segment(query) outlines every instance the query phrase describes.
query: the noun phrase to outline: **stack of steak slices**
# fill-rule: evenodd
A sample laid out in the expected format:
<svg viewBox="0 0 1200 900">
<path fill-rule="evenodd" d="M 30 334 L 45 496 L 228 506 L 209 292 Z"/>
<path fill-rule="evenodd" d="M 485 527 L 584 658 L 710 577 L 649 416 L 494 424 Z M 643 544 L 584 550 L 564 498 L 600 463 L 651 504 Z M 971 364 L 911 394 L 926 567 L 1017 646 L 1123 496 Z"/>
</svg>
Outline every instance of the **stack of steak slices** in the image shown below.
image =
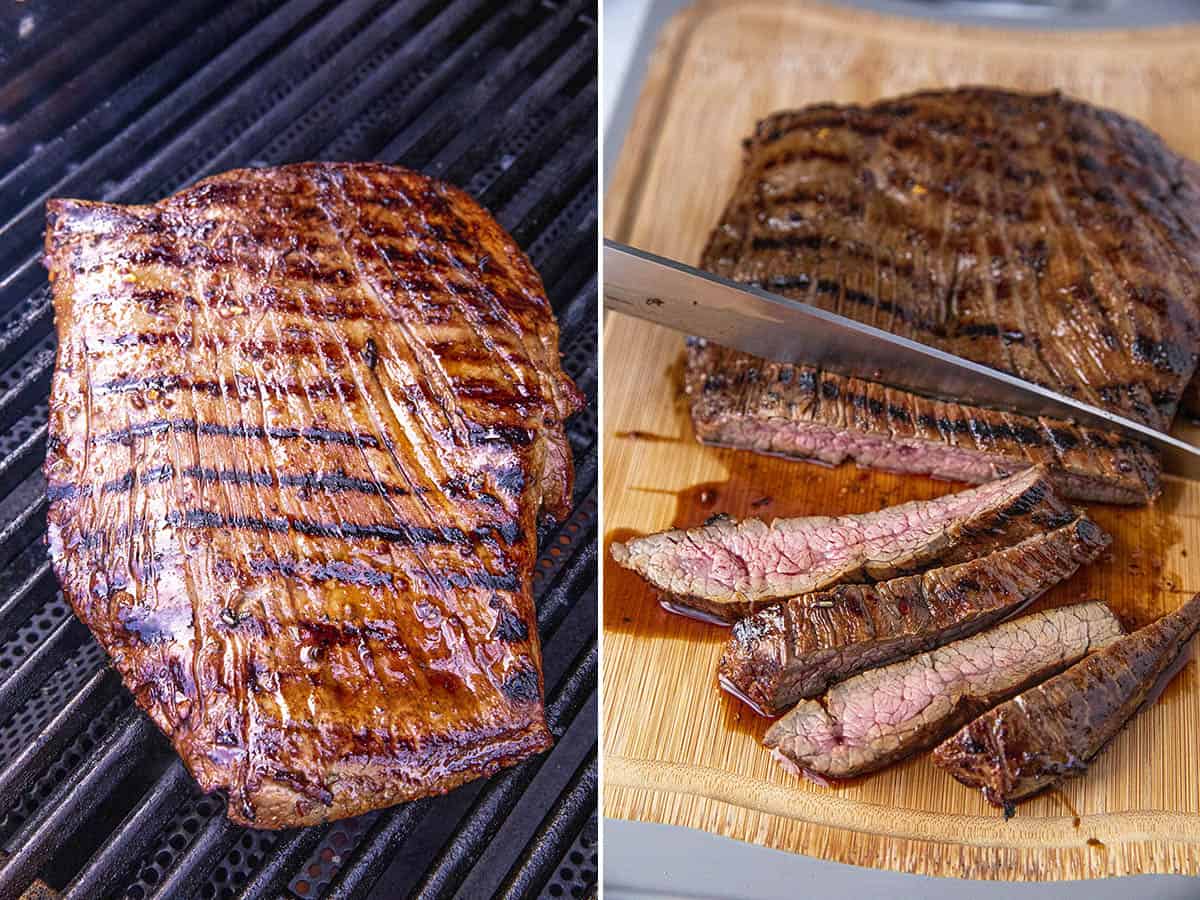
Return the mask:
<svg viewBox="0 0 1200 900">
<path fill-rule="evenodd" d="M 1104 554 L 1111 538 L 1084 513 L 1056 497 L 1050 474 L 1040 466 L 936 500 L 911 502 L 867 514 L 764 521 L 721 519 L 691 530 L 674 530 L 613 544 L 613 557 L 665 593 L 671 609 L 733 625 L 718 671 L 719 685 L 765 716 L 785 715 L 767 732 L 766 743 L 786 765 L 820 780 L 863 774 L 935 744 L 988 708 L 1060 671 L 1121 636 L 1121 626 L 1102 602 L 1079 604 L 1013 619 L 1037 598 Z"/>
<path fill-rule="evenodd" d="M 824 105 L 768 116 L 747 142 L 743 174 L 703 256 L 701 266 L 721 276 L 785 294 L 1004 371 L 1162 430 L 1168 428 L 1196 367 L 1200 330 L 1200 230 L 1190 226 L 1200 208 L 1200 167 L 1171 153 L 1157 136 L 1123 116 L 1054 94 L 1026 95 L 982 88 L 916 94 L 867 107 Z M 1146 447 L 1072 424 L 935 401 L 889 387 L 800 366 L 781 365 L 696 341 L 689 349 L 687 383 L 696 435 L 701 441 L 833 463 L 849 459 L 863 465 L 981 483 L 1033 464 L 1045 464 L 1063 497 L 1106 502 L 1146 503 L 1158 494 L 1159 462 Z"/>
</svg>

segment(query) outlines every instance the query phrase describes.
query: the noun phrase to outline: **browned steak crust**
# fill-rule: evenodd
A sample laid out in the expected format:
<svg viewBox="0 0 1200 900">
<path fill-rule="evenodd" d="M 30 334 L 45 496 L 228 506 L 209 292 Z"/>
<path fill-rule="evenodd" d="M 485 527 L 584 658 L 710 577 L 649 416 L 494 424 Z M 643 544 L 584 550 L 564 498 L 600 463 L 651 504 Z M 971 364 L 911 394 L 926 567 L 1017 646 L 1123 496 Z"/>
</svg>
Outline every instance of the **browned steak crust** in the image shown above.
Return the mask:
<svg viewBox="0 0 1200 900">
<path fill-rule="evenodd" d="M 703 256 L 702 266 L 720 275 L 786 294 L 1009 372 L 1164 430 L 1170 424 L 1181 394 L 1196 368 L 1200 327 L 1200 167 L 1172 153 L 1156 135 L 1125 116 L 1056 94 L 1024 94 L 984 88 L 924 92 L 865 106 L 820 105 L 766 117 L 746 144 L 744 173 Z"/>
<path fill-rule="evenodd" d="M 414 172 L 382 165 L 312 163 L 220 174 L 153 205 L 127 207 L 70 200 L 50 201 L 46 242 L 58 335 L 47 461 L 50 553 L 65 595 L 107 651 L 139 703 L 170 738 L 203 789 L 228 789 L 230 817 L 256 827 L 278 828 L 342 817 L 455 787 L 551 745 L 542 705 L 541 659 L 530 587 L 539 513 L 562 517 L 567 512 L 573 475 L 562 422 L 582 401 L 559 365 L 556 325 L 538 277 L 513 240 L 464 193 Z"/>
</svg>

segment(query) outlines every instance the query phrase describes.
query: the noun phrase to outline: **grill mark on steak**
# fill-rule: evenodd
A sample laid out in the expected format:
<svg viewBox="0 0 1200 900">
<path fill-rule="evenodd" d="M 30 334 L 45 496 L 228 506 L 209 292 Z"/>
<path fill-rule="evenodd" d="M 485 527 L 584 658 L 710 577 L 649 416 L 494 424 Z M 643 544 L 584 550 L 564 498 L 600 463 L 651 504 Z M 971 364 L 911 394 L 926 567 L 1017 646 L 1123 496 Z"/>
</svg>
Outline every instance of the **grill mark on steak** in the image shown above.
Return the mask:
<svg viewBox="0 0 1200 900">
<path fill-rule="evenodd" d="M 267 829 L 313 824 L 450 789 L 549 746 L 530 583 L 539 517 L 562 518 L 571 498 L 571 461 L 562 423 L 583 401 L 560 367 L 557 329 L 539 279 L 510 237 L 466 195 L 411 172 L 381 165 L 320 163 L 226 173 L 151 206 L 123 207 L 79 201 L 51 201 L 46 244 L 59 337 L 46 465 L 50 556 L 71 605 L 104 646 L 140 704 L 173 742 L 204 790 L 227 789 L 231 818 Z"/>
<path fill-rule="evenodd" d="M 819 780 L 848 778 L 869 773 L 932 746 L 980 712 L 1063 669 L 1092 652 L 1121 638 L 1121 625 L 1104 603 L 1091 602 L 1040 612 L 1004 622 L 994 628 L 892 664 L 862 672 L 838 684 L 819 697 L 803 701 L 771 726 L 763 741 L 788 768 Z"/>
<path fill-rule="evenodd" d="M 972 635 L 1016 613 L 1056 584 L 1072 576 L 1080 566 L 1093 562 L 1110 546 L 1111 538 L 1083 515 L 1071 523 L 964 563 L 866 586 L 844 586 L 792 598 L 736 622 L 719 663 L 719 682 L 764 715 L 776 715 L 801 699 L 820 695 L 832 684 L 860 672 Z"/>
<path fill-rule="evenodd" d="M 330 443 L 367 446 L 374 449 L 380 447 L 380 441 L 372 433 L 354 432 L 311 426 L 301 428 L 252 426 L 243 424 L 231 425 L 215 422 L 181 418 L 151 420 L 94 435 L 89 438 L 90 442 L 97 444 L 113 443 L 127 445 L 135 438 L 153 436 L 175 431 L 207 436 L 257 439 L 290 440 L 301 439 L 316 443 Z"/>
<path fill-rule="evenodd" d="M 1200 230 L 1193 224 L 1200 197 L 1200 169 L 1171 153 L 1158 137 L 1122 116 L 1055 94 L 1027 95 L 988 89 L 970 88 L 919 94 L 866 107 L 844 105 L 835 116 L 825 107 L 776 114 L 761 121 L 747 144 L 742 176 L 704 252 L 701 266 L 736 281 L 785 285 L 805 291 L 811 302 L 1006 371 L 1165 430 L 1200 357 Z M 889 269 L 887 298 L 870 288 Z M 904 256 L 904 266 L 880 263 Z"/>
<path fill-rule="evenodd" d="M 263 517 L 240 515 L 227 515 L 209 509 L 188 509 L 181 511 L 173 510 L 164 518 L 168 524 L 193 529 L 225 529 L 283 533 L 293 532 L 315 538 L 331 537 L 347 541 L 374 539 L 406 546 L 441 544 L 469 547 L 476 543 L 500 540 L 507 544 L 515 544 L 523 538 L 520 526 L 513 522 L 501 522 L 495 525 L 479 527 L 468 532 L 456 527 L 430 528 L 409 523 L 359 523 L 339 521 L 326 522 L 286 517 Z"/>
<path fill-rule="evenodd" d="M 266 470 L 256 471 L 190 466 L 179 470 L 179 476 L 205 484 L 226 484 L 300 488 L 302 491 L 334 493 L 350 492 L 386 496 L 409 496 L 412 492 L 405 486 L 382 483 L 341 472 L 302 472 L 278 474 Z M 131 491 L 136 483 L 145 486 L 170 480 L 176 476 L 175 466 L 166 463 L 137 475 L 131 470 L 101 485 L 101 493 L 121 493 Z M 92 485 L 51 484 L 46 488 L 49 499 L 72 499 L 90 494 Z M 441 485 L 442 490 L 475 499 L 499 501 L 484 491 L 468 492 L 465 483 Z M 430 489 L 422 486 L 422 492 Z"/>
<path fill-rule="evenodd" d="M 677 529 L 612 544 L 610 553 L 618 563 L 637 572 L 674 603 L 732 622 L 767 603 L 844 583 L 890 578 L 934 566 L 964 561 L 1074 520 L 1078 514 L 1058 500 L 1043 469 L 1028 469 L 999 482 L 929 501 L 915 501 L 868 514 L 776 520 L 769 525 L 755 518 L 740 522 L 725 519 L 687 530 Z"/>
<path fill-rule="evenodd" d="M 324 378 L 309 382 L 294 381 L 264 381 L 255 376 L 239 376 L 228 383 L 214 379 L 194 379 L 182 375 L 171 374 L 139 378 L 117 379 L 93 386 L 97 395 L 151 392 L 161 395 L 181 391 L 195 391 L 219 398 L 228 389 L 240 400 L 256 397 L 261 390 L 276 395 L 302 396 L 312 399 L 337 399 L 347 402 L 353 401 L 358 393 L 355 385 L 346 379 Z"/>
<path fill-rule="evenodd" d="M 1187 659 L 1187 651 L 1200 626 L 1200 595 L 1196 595 L 1179 609 L 1085 659 L 1055 677 L 1024 692 L 973 721 L 936 748 L 932 759 L 967 787 L 979 788 L 990 803 L 1011 810 L 1011 805 L 1066 778 L 1082 774 L 1088 765 L 1139 712 L 1152 704 Z"/>
<path fill-rule="evenodd" d="M 837 465 L 849 459 L 863 466 L 930 475 L 950 480 L 982 483 L 1038 463 L 1046 466 L 1057 491 L 1072 499 L 1145 504 L 1159 492 L 1160 462 L 1151 449 L 1122 436 L 1051 419 L 1037 419 L 960 404 L 940 402 L 875 383 L 824 372 L 811 367 L 776 363 L 693 338 L 688 344 L 685 383 L 695 435 L 700 442 Z"/>
</svg>

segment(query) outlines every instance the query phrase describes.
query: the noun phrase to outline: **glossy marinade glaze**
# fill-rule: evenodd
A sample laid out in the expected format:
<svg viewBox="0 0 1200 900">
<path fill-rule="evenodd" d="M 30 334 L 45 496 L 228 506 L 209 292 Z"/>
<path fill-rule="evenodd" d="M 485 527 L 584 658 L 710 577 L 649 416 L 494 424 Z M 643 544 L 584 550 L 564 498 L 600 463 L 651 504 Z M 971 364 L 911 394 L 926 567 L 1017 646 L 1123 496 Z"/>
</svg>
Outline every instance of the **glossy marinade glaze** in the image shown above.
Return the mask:
<svg viewBox="0 0 1200 900">
<path fill-rule="evenodd" d="M 350 815 L 453 787 L 548 747 L 531 581 L 539 516 L 562 518 L 569 508 L 572 472 L 562 421 L 583 403 L 559 362 L 556 325 L 539 278 L 512 239 L 466 194 L 416 173 L 383 165 L 311 163 L 219 174 L 154 205 L 126 207 L 69 200 L 50 201 L 46 243 L 59 341 L 46 466 L 51 558 L 69 601 L 111 656 L 139 703 L 168 735 L 204 789 L 228 789 L 230 817 L 256 827 L 288 827 Z"/>
</svg>

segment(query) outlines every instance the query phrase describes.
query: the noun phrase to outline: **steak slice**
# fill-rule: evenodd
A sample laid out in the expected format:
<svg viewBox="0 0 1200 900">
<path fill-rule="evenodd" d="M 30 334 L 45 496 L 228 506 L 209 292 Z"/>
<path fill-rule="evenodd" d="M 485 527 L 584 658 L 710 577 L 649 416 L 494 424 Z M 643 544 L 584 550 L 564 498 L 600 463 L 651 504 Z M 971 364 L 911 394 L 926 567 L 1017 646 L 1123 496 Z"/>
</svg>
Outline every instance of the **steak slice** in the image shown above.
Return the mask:
<svg viewBox="0 0 1200 900">
<path fill-rule="evenodd" d="M 937 401 L 877 383 L 821 371 L 812 367 L 774 362 L 698 340 L 690 340 L 687 354 L 686 385 L 695 436 L 703 443 L 834 465 L 850 460 L 862 466 L 971 483 L 983 483 L 1035 465 L 1045 466 L 1056 489 L 1065 497 L 1078 500 L 1132 504 L 1148 503 L 1158 495 L 1161 464 L 1149 447 L 1116 434 L 1050 419 L 1037 419 L 967 405 Z"/>
<path fill-rule="evenodd" d="M 990 630 L 881 668 L 870 669 L 839 683 L 819 698 L 804 700 L 771 726 L 763 740 L 785 766 L 817 780 L 847 778 L 871 772 L 933 745 L 987 708 L 1059 671 L 1122 636 L 1121 625 L 1106 605 L 1097 601 L 1040 612 L 1004 622 Z"/>
<path fill-rule="evenodd" d="M 1111 543 L 1111 538 L 1085 515 L 1074 522 L 971 561 L 870 585 L 843 585 L 824 592 L 806 594 L 769 607 L 736 623 L 719 665 L 719 683 L 765 715 L 777 715 L 801 699 L 820 695 L 832 684 L 866 669 L 877 667 L 982 631 L 1004 618 L 1014 615 L 1050 588 L 1072 576 L 1080 566 L 1095 561 Z"/>
<path fill-rule="evenodd" d="M 1187 648 L 1200 627 L 1200 595 L 1195 596 L 1178 610 L 1141 629 L 979 717 L 935 749 L 934 762 L 967 786 L 980 788 L 989 802 L 1009 809 L 1011 805 L 1063 779 L 1084 773 L 1089 763 L 1137 713 L 1154 702 L 1188 658 Z"/>
<path fill-rule="evenodd" d="M 512 239 L 465 193 L 413 172 L 376 164 L 313 163 L 221 174 L 150 206 L 121 206 L 72 200 L 50 201 L 46 242 L 58 337 L 47 458 L 50 556 L 67 598 L 110 656 L 137 701 L 171 741 L 204 790 L 227 789 L 230 818 L 262 829 L 308 825 L 447 790 L 549 747 L 531 583 L 539 514 L 565 516 L 571 496 L 571 463 L 562 423 L 582 399 L 559 365 L 556 324 L 537 275 Z"/>
<path fill-rule="evenodd" d="M 984 88 L 920 92 L 866 106 L 824 104 L 768 116 L 747 141 L 742 176 L 703 256 L 703 267 L 721 276 L 779 292 L 982 363 L 1166 431 L 1197 362 L 1200 307 L 1200 167 L 1170 151 L 1156 134 L 1122 115 L 1054 93 L 1028 94 Z"/>
<path fill-rule="evenodd" d="M 676 607 L 695 610 L 722 621 L 733 621 L 768 603 L 842 583 L 890 578 L 931 566 L 964 561 L 1074 520 L 1078 513 L 1057 499 L 1043 469 L 1024 470 L 1006 479 L 929 501 L 914 501 L 862 515 L 822 516 L 775 520 L 769 525 L 756 518 L 737 522 L 722 518 L 697 528 L 672 530 L 611 544 L 613 559 L 650 581 Z"/>
</svg>

